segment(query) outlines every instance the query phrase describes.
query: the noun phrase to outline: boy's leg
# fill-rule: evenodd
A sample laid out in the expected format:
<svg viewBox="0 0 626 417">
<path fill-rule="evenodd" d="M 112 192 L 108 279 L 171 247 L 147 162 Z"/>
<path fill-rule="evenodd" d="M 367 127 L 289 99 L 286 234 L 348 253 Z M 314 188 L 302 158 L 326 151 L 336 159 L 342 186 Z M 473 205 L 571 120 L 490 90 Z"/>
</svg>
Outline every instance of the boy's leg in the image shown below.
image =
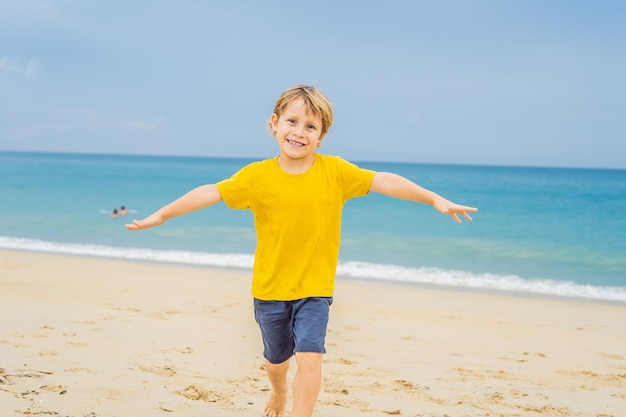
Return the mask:
<svg viewBox="0 0 626 417">
<path fill-rule="evenodd" d="M 269 380 L 272 387 L 272 391 L 265 407 L 265 417 L 280 417 L 284 416 L 285 409 L 287 400 L 288 388 L 287 376 L 289 367 L 289 359 L 279 364 L 273 364 L 267 360 L 265 361 L 266 371 Z"/>
<path fill-rule="evenodd" d="M 298 367 L 293 383 L 293 410 L 292 417 L 311 417 L 319 393 L 321 384 L 321 366 L 323 353 L 325 353 L 324 342 L 328 320 L 329 307 L 332 302 L 331 297 L 321 298 L 316 297 L 286 302 L 268 302 L 255 299 L 255 317 L 260 326 L 264 345 L 264 355 L 266 359 L 266 371 L 272 387 L 272 392 L 265 408 L 265 417 L 283 417 L 287 396 L 287 374 L 289 367 L 289 358 L 295 353 Z"/>
<path fill-rule="evenodd" d="M 293 412 L 292 417 L 311 417 L 319 395 L 322 377 L 322 357 L 326 351 L 324 346 L 329 314 L 329 308 L 332 303 L 332 297 L 315 297 L 301 300 L 296 303 L 296 311 L 294 323 L 295 354 L 297 365 L 297 369 L 293 384 Z"/>
<path fill-rule="evenodd" d="M 262 301 L 254 298 L 255 318 L 260 327 L 263 342 L 266 372 L 272 388 L 270 395 L 266 403 L 264 413 L 265 417 L 283 417 L 285 412 L 288 390 L 287 377 L 290 359 L 293 355 L 295 344 L 293 338 L 292 326 L 293 316 L 291 303 L 278 301 Z"/>
<path fill-rule="evenodd" d="M 294 378 L 293 387 L 293 408 L 292 417 L 311 417 L 318 398 L 321 384 L 322 362 L 322 354 L 314 352 L 296 352 L 297 371 Z"/>
</svg>

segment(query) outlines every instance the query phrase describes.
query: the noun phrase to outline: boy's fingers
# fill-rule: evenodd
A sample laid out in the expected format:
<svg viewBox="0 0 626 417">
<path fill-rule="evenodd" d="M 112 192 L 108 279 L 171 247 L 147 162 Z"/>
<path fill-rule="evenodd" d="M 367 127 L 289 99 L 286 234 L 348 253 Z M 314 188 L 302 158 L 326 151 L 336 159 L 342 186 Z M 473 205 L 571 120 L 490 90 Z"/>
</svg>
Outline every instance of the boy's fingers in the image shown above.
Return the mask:
<svg viewBox="0 0 626 417">
<path fill-rule="evenodd" d="M 456 213 L 455 214 L 454 212 L 449 214 L 456 222 L 460 224 L 461 222 L 461 221 Z"/>
<path fill-rule="evenodd" d="M 133 223 L 131 224 L 127 224 L 125 225 L 128 230 L 136 230 L 140 228 L 139 222 L 137 220 L 133 219 Z"/>
<path fill-rule="evenodd" d="M 446 214 L 447 214 L 453 218 L 457 223 L 461 224 L 462 222 L 458 215 L 462 215 L 463 217 L 469 221 L 473 220 L 471 216 L 463 209 L 457 209 L 455 210 L 447 210 Z"/>
</svg>

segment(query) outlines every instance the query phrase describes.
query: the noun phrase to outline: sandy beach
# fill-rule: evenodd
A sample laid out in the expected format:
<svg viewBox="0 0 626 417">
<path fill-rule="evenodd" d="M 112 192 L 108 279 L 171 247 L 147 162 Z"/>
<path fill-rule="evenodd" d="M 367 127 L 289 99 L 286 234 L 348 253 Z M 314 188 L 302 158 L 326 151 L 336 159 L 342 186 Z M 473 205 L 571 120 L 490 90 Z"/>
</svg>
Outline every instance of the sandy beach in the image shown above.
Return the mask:
<svg viewBox="0 0 626 417">
<path fill-rule="evenodd" d="M 263 369 L 262 344 L 252 311 L 249 273 L 151 263 L 144 263 L 0 250 L 0 288 L 2 296 L 0 320 L 0 416 L 44 415 L 78 417 L 131 416 L 260 416 L 269 389 Z M 315 416 L 333 416 L 547 416 L 622 417 L 626 415 L 626 306 L 621 305 L 338 281 L 329 327 L 322 389 Z"/>
</svg>

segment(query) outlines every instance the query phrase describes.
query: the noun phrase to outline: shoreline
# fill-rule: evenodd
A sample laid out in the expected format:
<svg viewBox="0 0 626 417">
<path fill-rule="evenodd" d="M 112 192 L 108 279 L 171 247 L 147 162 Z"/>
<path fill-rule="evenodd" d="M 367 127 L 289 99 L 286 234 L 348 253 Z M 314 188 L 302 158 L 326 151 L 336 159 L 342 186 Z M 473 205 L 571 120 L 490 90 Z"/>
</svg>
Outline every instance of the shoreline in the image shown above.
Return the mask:
<svg viewBox="0 0 626 417">
<path fill-rule="evenodd" d="M 0 415 L 54 414 L 71 417 L 124 415 L 229 416 L 260 416 L 268 388 L 262 365 L 262 344 L 253 316 L 250 289 L 250 274 L 244 271 L 163 263 L 17 251 L 0 250 L 0 286 L 3 296 L 0 335 Z M 619 416 L 626 407 L 626 311 L 622 305 L 469 291 L 371 283 L 338 278 L 328 331 L 322 388 L 315 415 L 341 415 L 345 417 L 390 415 L 423 416 L 573 416 L 578 417 Z"/>
<path fill-rule="evenodd" d="M 336 280 L 341 281 L 372 286 L 387 286 L 413 288 L 427 290 L 458 293 L 482 294 L 496 297 L 500 296 L 505 297 L 548 300 L 569 302 L 612 305 L 620 307 L 626 307 L 626 302 L 593 298 L 589 298 L 572 296 L 563 296 L 530 292 L 472 287 L 451 286 L 441 284 L 425 283 L 402 281 L 394 281 L 382 279 L 370 278 L 358 278 L 342 275 L 337 275 Z"/>
<path fill-rule="evenodd" d="M 515 290 L 469 286 L 439 284 L 431 282 L 414 282 L 406 280 L 395 280 L 380 278 L 360 277 L 338 272 L 336 276 L 336 281 L 343 281 L 375 285 L 383 285 L 428 289 L 441 291 L 464 292 L 518 297 L 548 299 L 590 303 L 606 304 L 626 307 L 626 301 L 571 295 L 561 295 L 531 291 Z M 198 268 L 208 270 L 237 272 L 251 275 L 252 267 L 210 265 L 197 263 L 192 263 L 153 259 L 143 259 L 125 258 L 107 255 L 70 253 L 33 249 L 14 249 L 0 248 L 0 252 L 16 252 L 76 257 L 98 260 L 108 260 L 135 263 L 158 264 L 185 267 Z M 597 287 L 603 289 L 612 287 Z M 623 287 L 613 287 L 619 289 Z"/>
</svg>

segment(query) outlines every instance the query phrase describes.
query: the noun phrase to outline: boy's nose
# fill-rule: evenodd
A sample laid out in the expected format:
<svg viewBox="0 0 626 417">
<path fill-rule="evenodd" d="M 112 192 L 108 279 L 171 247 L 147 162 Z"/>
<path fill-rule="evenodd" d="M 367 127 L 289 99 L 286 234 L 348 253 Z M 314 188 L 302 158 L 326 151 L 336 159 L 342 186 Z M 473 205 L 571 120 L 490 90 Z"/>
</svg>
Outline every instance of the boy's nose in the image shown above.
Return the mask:
<svg viewBox="0 0 626 417">
<path fill-rule="evenodd" d="M 300 126 L 295 128 L 295 134 L 301 137 L 305 136 L 304 135 L 304 127 Z"/>
</svg>

